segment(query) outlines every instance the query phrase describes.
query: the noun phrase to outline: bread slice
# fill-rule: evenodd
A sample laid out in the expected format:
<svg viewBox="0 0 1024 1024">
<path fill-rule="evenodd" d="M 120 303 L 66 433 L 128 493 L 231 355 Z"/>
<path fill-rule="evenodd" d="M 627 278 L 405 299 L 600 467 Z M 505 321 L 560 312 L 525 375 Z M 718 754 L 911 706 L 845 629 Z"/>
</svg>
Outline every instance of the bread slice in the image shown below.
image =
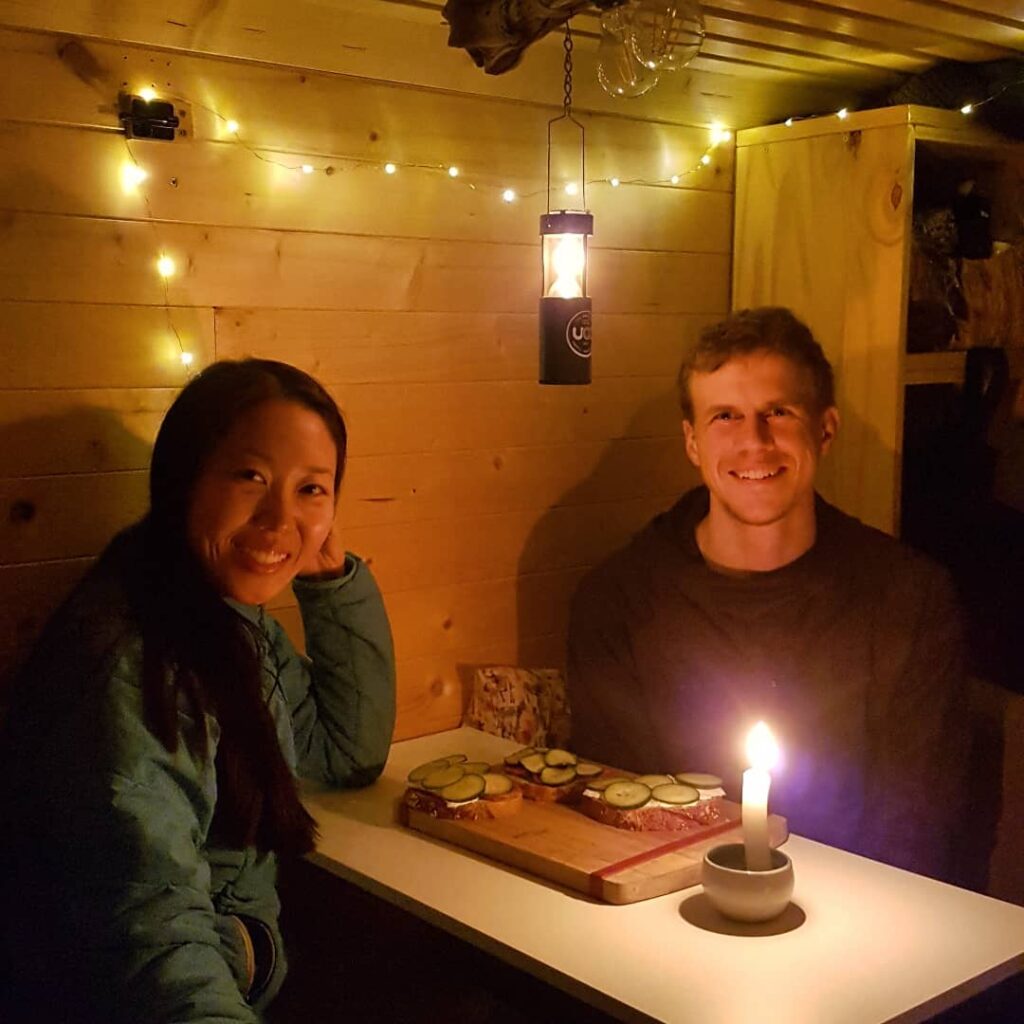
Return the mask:
<svg viewBox="0 0 1024 1024">
<path fill-rule="evenodd" d="M 485 796 L 459 803 L 453 804 L 443 798 L 439 794 L 415 787 L 407 788 L 401 801 L 401 817 L 405 823 L 407 810 L 415 810 L 440 819 L 480 821 L 508 817 L 518 812 L 522 808 L 523 792 L 516 783 L 507 793 L 491 796 Z"/>
<path fill-rule="evenodd" d="M 626 809 L 612 806 L 599 795 L 584 792 L 579 800 L 578 809 L 591 818 L 607 825 L 630 831 L 673 831 L 680 832 L 693 831 L 723 820 L 720 796 L 685 806 L 665 806 L 656 802 L 641 807 Z"/>
<path fill-rule="evenodd" d="M 515 779 L 516 785 L 522 789 L 524 798 L 538 802 L 551 802 L 574 803 L 579 800 L 587 786 L 588 779 L 576 778 L 569 782 L 559 785 L 549 785 L 538 782 L 530 772 L 516 765 L 505 766 L 505 773 Z"/>
</svg>

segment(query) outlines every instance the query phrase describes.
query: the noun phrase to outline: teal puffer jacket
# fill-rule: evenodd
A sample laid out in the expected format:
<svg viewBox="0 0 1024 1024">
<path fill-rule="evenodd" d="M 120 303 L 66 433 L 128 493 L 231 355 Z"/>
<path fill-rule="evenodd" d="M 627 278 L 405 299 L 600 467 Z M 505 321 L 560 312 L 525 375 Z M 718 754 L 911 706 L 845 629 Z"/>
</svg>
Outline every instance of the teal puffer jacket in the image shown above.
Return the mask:
<svg viewBox="0 0 1024 1024">
<path fill-rule="evenodd" d="M 213 758 L 195 759 L 182 742 L 173 755 L 145 727 L 141 707 L 141 640 L 131 625 L 121 585 L 101 560 L 51 622 L 14 688 L 0 752 L 0 990 L 4 973 L 19 991 L 0 1003 L 0 1019 L 79 1020 L 143 1023 L 254 1022 L 283 982 L 285 963 L 278 925 L 274 855 L 215 847 L 209 833 L 217 796 Z M 339 786 L 365 786 L 378 776 L 387 757 L 395 715 L 394 659 L 390 629 L 380 593 L 366 564 L 350 554 L 343 578 L 294 584 L 304 625 L 308 657 L 300 657 L 277 622 L 261 608 L 231 605 L 262 631 L 264 691 L 285 757 L 300 776 Z M 277 949 L 273 973 L 254 1001 L 247 1001 L 247 940 L 235 914 L 261 923 Z M 208 715 L 210 743 L 216 745 L 218 724 Z M 181 710 L 182 730 L 189 729 L 188 714 Z"/>
</svg>

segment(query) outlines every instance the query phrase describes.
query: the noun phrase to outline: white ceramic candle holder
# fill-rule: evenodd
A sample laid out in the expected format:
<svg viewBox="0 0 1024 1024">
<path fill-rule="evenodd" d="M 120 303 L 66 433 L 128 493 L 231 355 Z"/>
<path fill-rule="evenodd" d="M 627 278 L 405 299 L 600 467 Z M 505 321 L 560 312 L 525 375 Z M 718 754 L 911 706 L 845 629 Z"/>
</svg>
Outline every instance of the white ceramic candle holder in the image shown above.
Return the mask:
<svg viewBox="0 0 1024 1024">
<path fill-rule="evenodd" d="M 768 921 L 780 915 L 788 905 L 794 889 L 794 877 L 791 859 L 784 853 L 776 849 L 771 851 L 771 869 L 756 871 L 746 870 L 745 846 L 741 842 L 716 846 L 705 854 L 702 867 L 702 880 L 704 891 L 712 905 L 723 915 L 734 920 L 749 922 Z"/>
</svg>

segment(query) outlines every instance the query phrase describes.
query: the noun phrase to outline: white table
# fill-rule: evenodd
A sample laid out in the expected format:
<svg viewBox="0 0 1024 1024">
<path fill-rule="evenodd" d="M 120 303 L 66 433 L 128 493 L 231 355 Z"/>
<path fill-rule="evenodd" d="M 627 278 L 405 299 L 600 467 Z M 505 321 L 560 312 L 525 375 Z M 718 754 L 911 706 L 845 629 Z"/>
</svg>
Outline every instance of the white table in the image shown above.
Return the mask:
<svg viewBox="0 0 1024 1024">
<path fill-rule="evenodd" d="M 621 1019 L 708 1023 L 727 1022 L 834 1024 L 923 1020 L 1024 969 L 1024 909 L 792 836 L 786 845 L 795 869 L 794 905 L 778 924 L 767 926 L 730 925 L 710 910 L 699 887 L 620 907 L 599 903 L 401 827 L 395 821 L 395 807 L 412 766 L 447 753 L 464 752 L 471 759 L 498 760 L 514 746 L 510 742 L 466 728 L 395 744 L 379 783 L 362 791 L 306 792 L 307 805 L 320 823 L 322 838 L 312 860 L 338 876 Z"/>
</svg>

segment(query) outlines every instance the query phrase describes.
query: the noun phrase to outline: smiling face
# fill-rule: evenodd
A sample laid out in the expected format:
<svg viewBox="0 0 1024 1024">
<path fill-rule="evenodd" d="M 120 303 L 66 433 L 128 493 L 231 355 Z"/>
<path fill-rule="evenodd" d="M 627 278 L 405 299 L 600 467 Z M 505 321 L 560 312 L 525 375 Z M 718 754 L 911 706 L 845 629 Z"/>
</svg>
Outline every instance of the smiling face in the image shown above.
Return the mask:
<svg viewBox="0 0 1024 1024">
<path fill-rule="evenodd" d="M 776 525 L 803 531 L 809 526 L 812 542 L 814 527 L 814 482 L 819 459 L 828 449 L 839 425 L 836 408 L 815 409 L 809 373 L 784 356 L 768 351 L 757 351 L 730 359 L 712 373 L 693 372 L 689 384 L 694 420 L 683 421 L 687 452 L 711 493 L 710 519 L 738 528 Z"/>
<path fill-rule="evenodd" d="M 241 415 L 208 459 L 194 484 L 187 515 L 187 541 L 217 593 L 246 604 L 263 604 L 287 586 L 299 572 L 311 571 L 334 520 L 337 447 L 321 416 L 303 405 L 282 398 L 259 403 Z"/>
</svg>

